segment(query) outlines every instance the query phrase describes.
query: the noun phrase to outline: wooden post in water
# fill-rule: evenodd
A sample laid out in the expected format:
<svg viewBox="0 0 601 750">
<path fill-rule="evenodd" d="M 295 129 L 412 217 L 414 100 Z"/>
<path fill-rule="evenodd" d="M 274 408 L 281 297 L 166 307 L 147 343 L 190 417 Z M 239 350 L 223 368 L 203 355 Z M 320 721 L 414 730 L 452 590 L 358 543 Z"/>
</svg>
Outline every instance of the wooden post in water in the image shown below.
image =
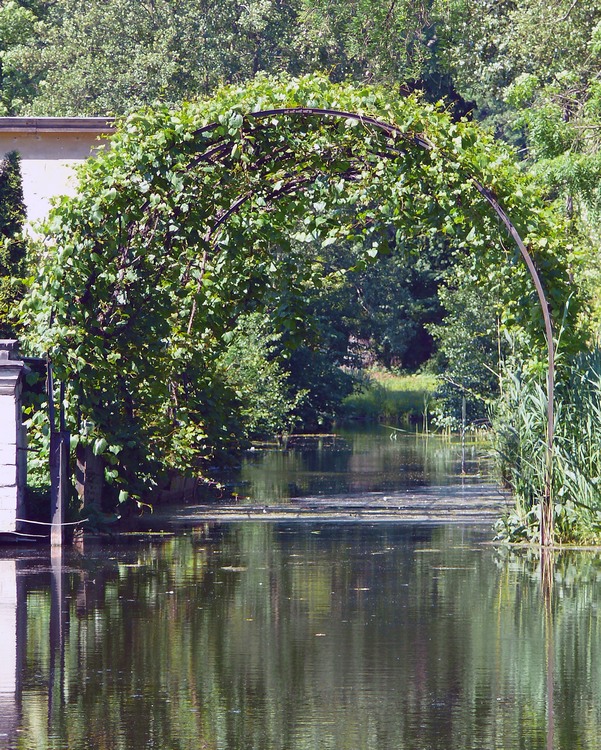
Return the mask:
<svg viewBox="0 0 601 750">
<path fill-rule="evenodd" d="M 92 446 L 79 444 L 76 449 L 75 486 L 84 509 L 94 509 L 99 511 L 101 507 L 102 496 L 104 488 L 104 472 L 105 464 L 102 456 L 96 456 L 92 450 Z"/>
<path fill-rule="evenodd" d="M 65 386 L 61 382 L 60 391 L 59 418 L 59 430 L 56 429 L 56 418 L 54 400 L 54 383 L 52 365 L 48 359 L 47 372 L 47 381 L 48 403 L 50 426 L 50 470 L 51 492 L 51 529 L 50 542 L 52 547 L 61 547 L 64 540 L 63 526 L 65 509 L 68 497 L 69 483 L 69 458 L 70 436 L 66 429 L 64 410 Z"/>
</svg>

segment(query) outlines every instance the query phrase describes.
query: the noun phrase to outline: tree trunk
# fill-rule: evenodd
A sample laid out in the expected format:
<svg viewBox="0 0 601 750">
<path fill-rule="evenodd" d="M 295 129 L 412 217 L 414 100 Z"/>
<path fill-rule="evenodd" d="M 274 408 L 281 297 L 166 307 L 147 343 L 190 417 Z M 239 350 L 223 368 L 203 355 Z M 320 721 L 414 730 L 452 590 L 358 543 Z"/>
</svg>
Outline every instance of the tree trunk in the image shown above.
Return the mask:
<svg viewBox="0 0 601 750">
<path fill-rule="evenodd" d="M 91 446 L 86 446 L 78 445 L 76 452 L 76 488 L 82 503 L 82 508 L 87 508 L 94 507 L 100 510 L 102 497 L 104 486 L 104 462 L 102 457 L 94 454 Z"/>
</svg>

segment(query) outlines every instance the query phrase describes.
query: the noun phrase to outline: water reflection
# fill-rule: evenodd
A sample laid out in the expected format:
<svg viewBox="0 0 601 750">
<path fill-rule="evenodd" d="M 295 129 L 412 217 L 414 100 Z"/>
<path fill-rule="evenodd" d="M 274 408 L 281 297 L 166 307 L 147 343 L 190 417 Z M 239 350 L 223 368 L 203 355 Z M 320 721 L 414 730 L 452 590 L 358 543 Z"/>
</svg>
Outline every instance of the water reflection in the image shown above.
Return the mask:
<svg viewBox="0 0 601 750">
<path fill-rule="evenodd" d="M 288 525 L 248 523 L 206 527 L 184 537 L 139 541 L 67 555 L 62 566 L 38 552 L 0 562 L 2 634 L 0 748 L 258 748 L 380 750 L 471 748 L 595 748 L 600 734 L 601 646 L 597 591 L 601 575 L 601 559 L 597 553 L 561 553 L 547 569 L 554 584 L 545 599 L 539 556 L 492 549 L 477 528 L 358 524 Z"/>
<path fill-rule="evenodd" d="M 488 473 L 488 448 L 481 442 L 468 442 L 463 455 L 460 440 L 419 433 L 404 434 L 381 426 L 375 429 L 346 431 L 327 436 L 292 436 L 282 445 L 249 452 L 244 459 L 240 473 L 231 480 L 233 491 L 253 502 L 272 504 L 299 497 L 395 491 L 432 485 L 450 485 L 459 482 L 470 483 L 481 481 L 482 475 Z M 466 471 L 462 477 L 462 460 Z"/>
<path fill-rule="evenodd" d="M 2 636 L 0 640 L 0 717 L 0 748 L 7 736 L 15 736 L 19 722 L 19 716 L 17 699 L 18 689 L 18 676 L 20 669 L 17 659 L 18 650 L 17 643 L 17 593 L 16 564 L 14 560 L 0 560 L 0 632 Z"/>
</svg>

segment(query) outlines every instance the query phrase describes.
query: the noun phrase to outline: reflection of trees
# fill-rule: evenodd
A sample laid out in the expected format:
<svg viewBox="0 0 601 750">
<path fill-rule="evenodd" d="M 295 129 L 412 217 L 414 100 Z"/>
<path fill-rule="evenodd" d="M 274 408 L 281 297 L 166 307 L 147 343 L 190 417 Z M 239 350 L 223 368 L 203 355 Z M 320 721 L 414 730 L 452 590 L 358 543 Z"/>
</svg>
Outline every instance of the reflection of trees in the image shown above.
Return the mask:
<svg viewBox="0 0 601 750">
<path fill-rule="evenodd" d="M 401 487 L 429 484 L 449 484 L 461 470 L 461 444 L 436 436 L 427 437 L 422 434 L 396 435 L 396 440 L 389 439 L 389 431 L 381 427 L 376 431 L 342 433 L 340 437 L 328 436 L 314 439 L 309 437 L 290 439 L 286 450 L 268 450 L 249 454 L 244 460 L 239 478 L 241 495 L 250 493 L 252 501 L 270 504 L 284 502 L 293 497 L 397 490 Z M 467 446 L 467 460 L 468 474 L 478 473 L 482 463 L 482 445 L 472 443 Z"/>
<path fill-rule="evenodd" d="M 119 549 L 111 560 L 99 555 L 68 563 L 65 581 L 64 703 L 60 718 L 47 729 L 48 694 L 39 688 L 51 670 L 48 637 L 50 600 L 46 573 L 26 577 L 28 619 L 22 707 L 24 729 L 29 743 L 44 747 L 145 748 L 337 748 L 359 750 L 446 748 L 546 747 L 546 652 L 538 559 L 469 546 L 474 535 L 459 528 L 372 527 L 358 524 L 305 527 L 303 533 L 274 524 L 241 524 L 214 528 L 206 534 Z M 599 556 L 575 554 L 557 557 L 554 582 L 555 714 L 556 748 L 595 747 L 600 724 L 598 700 L 601 688 L 598 606 L 595 595 L 601 574 Z"/>
</svg>

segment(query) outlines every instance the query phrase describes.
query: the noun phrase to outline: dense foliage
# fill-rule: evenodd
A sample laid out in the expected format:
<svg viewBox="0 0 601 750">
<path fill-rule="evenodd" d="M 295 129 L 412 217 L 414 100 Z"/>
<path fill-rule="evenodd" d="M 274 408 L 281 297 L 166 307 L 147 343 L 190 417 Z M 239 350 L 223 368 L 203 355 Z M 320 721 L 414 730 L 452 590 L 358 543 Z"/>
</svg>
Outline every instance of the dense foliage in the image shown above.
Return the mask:
<svg viewBox="0 0 601 750">
<path fill-rule="evenodd" d="M 240 316 L 234 329 L 224 334 L 223 339 L 228 343 L 219 361 L 225 380 L 233 389 L 239 401 L 239 407 L 235 410 L 240 420 L 241 433 L 250 438 L 269 438 L 283 431 L 289 430 L 295 424 L 294 411 L 304 399 L 306 392 L 297 389 L 293 395 L 290 391 L 288 375 L 283 369 L 276 355 L 279 336 L 272 333 L 269 318 L 256 313 Z"/>
<path fill-rule="evenodd" d="M 599 174 L 599 66 L 601 62 L 601 5 L 598 0 L 584 3 L 561 0 L 550 5 L 537 0 L 423 0 L 380 3 L 373 0 L 249 0 L 245 4 L 209 0 L 157 1 L 111 0 L 102 3 L 77 0 L 9 0 L 0 6 L 0 98 L 6 114 L 75 115 L 124 113 L 158 100 L 175 105 L 184 99 L 210 93 L 223 83 L 248 81 L 260 71 L 298 74 L 324 70 L 333 79 L 385 84 L 398 93 L 419 89 L 432 101 L 444 97 L 457 114 L 469 113 L 492 124 L 497 134 L 520 145 L 546 187 L 565 201 L 568 213 L 597 210 Z"/>
<path fill-rule="evenodd" d="M 405 0 L 388 4 L 369 2 L 324 2 L 320 0 L 251 0 L 243 4 L 230 1 L 185 0 L 177 3 L 161 0 L 143 4 L 134 0 L 108 0 L 102 3 L 77 0 L 8 0 L 0 10 L 0 48 L 3 62 L 2 95 L 7 114 L 30 112 L 48 115 L 122 113 L 158 99 L 174 104 L 187 97 L 209 93 L 222 83 L 246 81 L 261 71 L 298 73 L 329 70 L 336 81 L 349 77 L 393 83 L 419 78 L 429 57 L 433 33 L 428 3 Z"/>
<path fill-rule="evenodd" d="M 243 4 L 229 1 L 9 0 L 0 4 L 0 113 L 11 115 L 108 115 L 152 109 L 125 119 L 110 151 L 85 170 L 82 195 L 59 206 L 49 228 L 57 246 L 40 251 L 40 278 L 28 305 L 32 347 L 51 350 L 62 375 L 73 379 L 69 401 L 72 429 L 101 452 L 128 488 L 143 487 L 158 465 L 186 468 L 267 429 L 270 414 L 284 426 L 326 424 L 351 386 L 347 369 L 365 361 L 414 370 L 432 357 L 445 375 L 446 412 L 457 416 L 462 393 L 473 418 L 485 417 L 500 393 L 509 433 L 516 413 L 503 370 L 509 349 L 525 379 L 539 377 L 538 313 L 527 275 L 469 181 L 473 174 L 499 194 L 532 249 L 549 289 L 556 323 L 572 295 L 562 346 L 561 419 L 575 419 L 585 406 L 571 389 L 573 356 L 581 346 L 583 316 L 593 339 L 601 321 L 600 262 L 601 2 L 490 0 L 329 0 L 249 0 Z M 390 160 L 382 157 L 384 136 L 352 124 L 278 121 L 258 127 L 244 118 L 251 109 L 291 103 L 338 106 L 369 112 L 429 138 L 435 146 L 428 155 L 412 148 Z M 4 335 L 13 335 L 5 316 L 20 293 L 23 248 L 9 217 L 3 226 L 0 290 Z M 333 88 L 320 76 L 294 83 L 261 78 L 244 88 L 260 72 L 325 75 L 330 82 L 353 81 L 359 88 Z M 493 145 L 491 137 L 457 120 L 472 117 L 518 150 L 519 168 L 511 152 Z M 258 368 L 274 377 L 272 394 L 249 387 Z M 520 493 L 518 452 L 510 451 L 514 489 Z M 538 418 L 534 399 L 524 396 L 533 425 Z M 2 184 L 9 185 L 14 164 L 5 161 Z M 576 369 L 588 383 L 595 375 L 581 362 Z M 1 206 L 19 206 L 16 194 L 0 199 Z M 423 104 L 440 100 L 449 114 Z M 218 130 L 196 132 L 214 118 Z M 524 496 L 538 492 L 533 477 Z M 586 463 L 594 467 L 594 439 Z M 363 87 L 384 84 L 385 91 Z"/>
<path fill-rule="evenodd" d="M 572 290 L 566 266 L 558 251 L 563 229 L 519 170 L 512 155 L 468 122 L 454 123 L 444 111 L 410 96 L 394 102 L 384 89 L 329 84 L 327 79 L 313 76 L 299 79 L 259 77 L 246 87 L 226 87 L 210 97 L 175 110 L 159 107 L 125 118 L 107 150 L 82 168 L 78 197 L 61 201 L 47 224 L 53 240 L 40 249 L 37 278 L 25 306 L 30 345 L 51 355 L 57 376 L 68 382 L 68 411 L 72 431 L 115 466 L 110 473 L 130 490 L 140 490 L 157 475 L 157 467 L 199 470 L 199 462 L 238 438 L 224 389 L 232 388 L 220 373 L 231 329 L 244 313 L 264 310 L 292 347 L 306 335 L 302 311 L 306 291 L 337 283 L 342 271 L 326 272 L 325 260 L 313 251 L 316 242 L 325 248 L 342 243 L 363 249 L 355 269 L 391 251 L 391 234 L 408 255 L 421 253 L 433 237 L 444 236 L 460 267 L 497 291 L 505 327 L 520 326 L 533 356 L 545 349 L 530 280 L 474 183 L 475 178 L 494 189 L 532 249 L 546 275 L 555 314 L 559 317 Z M 258 119 L 248 114 L 259 109 L 321 106 L 379 117 L 395 125 L 394 134 L 349 118 L 273 115 Z M 569 307 L 573 322 L 578 306 Z"/>
<path fill-rule="evenodd" d="M 440 288 L 440 295 L 446 314 L 442 323 L 430 326 L 437 344 L 436 362 L 441 382 L 435 395 L 443 401 L 443 409 L 437 421 L 456 429 L 464 418 L 469 425 L 486 426 L 499 393 L 499 384 L 504 368 L 506 348 L 503 341 L 500 323 L 501 309 L 494 299 L 482 304 L 482 287 L 473 279 L 471 285 L 465 284 L 456 289 Z"/>
<path fill-rule="evenodd" d="M 15 337 L 15 326 L 17 318 L 17 306 L 24 292 L 24 286 L 26 243 L 22 233 L 25 220 L 25 213 L 19 155 L 15 152 L 10 152 L 0 163 L 0 337 L 8 338 Z"/>
</svg>

